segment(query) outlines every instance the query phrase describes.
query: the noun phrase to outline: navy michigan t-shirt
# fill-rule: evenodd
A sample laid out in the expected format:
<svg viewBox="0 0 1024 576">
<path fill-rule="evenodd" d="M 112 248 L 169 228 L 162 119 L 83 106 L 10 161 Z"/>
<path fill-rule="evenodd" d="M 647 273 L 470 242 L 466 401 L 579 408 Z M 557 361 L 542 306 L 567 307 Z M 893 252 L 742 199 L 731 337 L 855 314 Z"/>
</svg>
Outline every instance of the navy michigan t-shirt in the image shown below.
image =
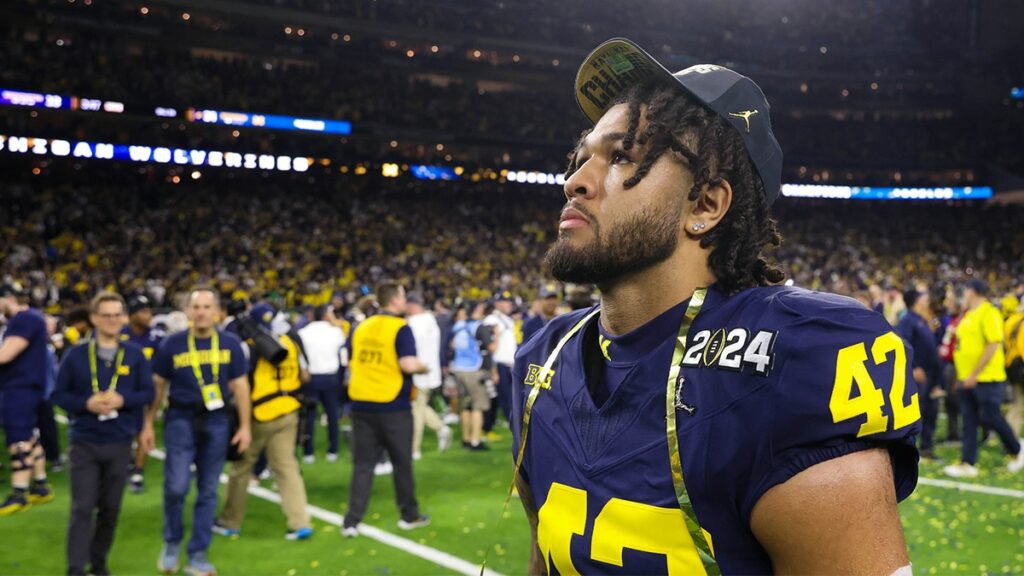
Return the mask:
<svg viewBox="0 0 1024 576">
<path fill-rule="evenodd" d="M 152 366 L 153 373 L 169 381 L 169 405 L 173 409 L 201 412 L 206 410 L 199 384 L 195 376 L 188 344 L 189 331 L 183 331 L 167 337 L 153 357 Z M 218 345 L 219 353 L 215 359 L 211 353 L 212 338 L 196 338 L 195 343 L 200 367 L 205 384 L 214 383 L 212 367 L 214 361 L 219 363 L 218 383 L 226 406 L 232 396 L 228 384 L 231 380 L 244 375 L 248 372 L 248 366 L 238 337 L 232 333 L 218 331 L 219 341 Z"/>
</svg>

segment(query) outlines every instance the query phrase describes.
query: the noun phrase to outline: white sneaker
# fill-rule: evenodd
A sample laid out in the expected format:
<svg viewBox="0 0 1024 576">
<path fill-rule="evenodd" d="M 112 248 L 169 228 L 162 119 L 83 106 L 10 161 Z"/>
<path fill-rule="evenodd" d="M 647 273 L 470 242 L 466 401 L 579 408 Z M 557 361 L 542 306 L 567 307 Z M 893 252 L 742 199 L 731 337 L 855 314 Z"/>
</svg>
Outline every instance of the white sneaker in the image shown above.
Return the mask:
<svg viewBox="0 0 1024 576">
<path fill-rule="evenodd" d="M 961 463 L 959 464 L 946 466 L 943 470 L 946 475 L 956 478 L 974 478 L 978 476 L 978 469 L 974 466 L 968 463 Z"/>
<path fill-rule="evenodd" d="M 258 476 L 259 480 L 266 480 L 271 478 L 272 474 L 269 468 L 265 468 Z"/>
<path fill-rule="evenodd" d="M 442 418 L 443 422 L 447 425 L 452 425 L 457 424 L 461 421 L 459 415 L 450 412 L 445 414 Z"/>
<path fill-rule="evenodd" d="M 339 456 L 335 453 L 328 453 L 326 457 L 327 461 L 332 463 L 337 461 L 338 457 Z"/>
<path fill-rule="evenodd" d="M 413 452 L 412 457 L 413 461 L 417 461 L 421 460 L 422 456 L 421 452 Z"/>
<path fill-rule="evenodd" d="M 392 462 L 383 462 L 379 463 L 375 466 L 374 473 L 376 476 L 387 475 L 392 474 L 393 470 Z"/>
<path fill-rule="evenodd" d="M 445 427 L 438 431 L 438 451 L 441 452 L 446 451 L 451 445 L 453 437 L 452 429 Z"/>
<path fill-rule="evenodd" d="M 315 456 L 313 455 L 307 455 L 303 457 L 303 462 L 306 464 L 313 464 L 315 461 Z"/>
<path fill-rule="evenodd" d="M 1022 445 L 1021 449 L 1011 462 L 1007 465 L 1009 472 L 1014 473 L 1020 472 L 1024 467 L 1024 445 Z"/>
<path fill-rule="evenodd" d="M 348 538 L 355 538 L 359 536 L 359 532 L 357 527 L 344 527 L 341 533 L 343 537 Z"/>
<path fill-rule="evenodd" d="M 402 530 L 411 530 L 422 527 L 428 526 L 430 523 L 429 517 L 425 515 L 421 515 L 420 517 L 412 521 L 407 521 L 400 519 L 397 523 L 398 528 Z"/>
</svg>

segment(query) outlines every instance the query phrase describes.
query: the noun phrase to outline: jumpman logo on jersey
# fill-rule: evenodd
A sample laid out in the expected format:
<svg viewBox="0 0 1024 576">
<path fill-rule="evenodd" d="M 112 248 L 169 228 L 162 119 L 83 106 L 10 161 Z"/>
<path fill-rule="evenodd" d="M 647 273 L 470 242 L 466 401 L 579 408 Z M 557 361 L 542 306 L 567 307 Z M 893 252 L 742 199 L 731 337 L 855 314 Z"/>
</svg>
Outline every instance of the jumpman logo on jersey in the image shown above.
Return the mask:
<svg viewBox="0 0 1024 576">
<path fill-rule="evenodd" d="M 675 410 L 683 410 L 692 415 L 696 412 L 696 407 L 684 403 L 682 399 L 684 382 L 685 382 L 684 376 L 681 373 L 676 380 L 675 403 Z"/>
<path fill-rule="evenodd" d="M 733 113 L 729 113 L 730 116 L 741 118 L 745 120 L 747 132 L 749 135 L 750 131 L 750 117 L 759 112 L 755 109 L 753 110 L 749 110 L 738 112 Z"/>
</svg>

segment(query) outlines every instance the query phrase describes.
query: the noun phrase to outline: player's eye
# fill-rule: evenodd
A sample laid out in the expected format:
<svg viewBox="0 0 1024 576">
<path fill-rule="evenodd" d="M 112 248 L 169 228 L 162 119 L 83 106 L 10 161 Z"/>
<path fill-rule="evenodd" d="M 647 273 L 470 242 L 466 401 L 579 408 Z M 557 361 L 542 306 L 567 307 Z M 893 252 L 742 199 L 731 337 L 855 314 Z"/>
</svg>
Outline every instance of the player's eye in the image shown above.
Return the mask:
<svg viewBox="0 0 1024 576">
<path fill-rule="evenodd" d="M 619 150 L 613 150 L 611 156 L 611 164 L 625 164 L 632 163 L 632 159 L 623 151 Z"/>
</svg>

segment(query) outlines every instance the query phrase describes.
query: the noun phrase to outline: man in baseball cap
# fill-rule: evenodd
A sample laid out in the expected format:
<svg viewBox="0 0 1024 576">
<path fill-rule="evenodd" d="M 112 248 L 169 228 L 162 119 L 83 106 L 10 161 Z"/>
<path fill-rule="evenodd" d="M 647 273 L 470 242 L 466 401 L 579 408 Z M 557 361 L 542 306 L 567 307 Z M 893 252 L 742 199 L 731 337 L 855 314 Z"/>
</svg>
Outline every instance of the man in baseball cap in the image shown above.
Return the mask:
<svg viewBox="0 0 1024 576">
<path fill-rule="evenodd" d="M 536 538 L 531 573 L 826 573 L 840 566 L 852 573 L 909 574 L 910 568 L 896 502 L 912 493 L 917 476 L 915 437 L 920 428 L 920 404 L 904 344 L 882 317 L 851 299 L 780 286 L 785 275 L 765 255 L 781 239 L 768 210 L 779 194 L 783 155 L 771 129 L 768 101 L 754 81 L 723 66 L 703 63 L 672 74 L 633 42 L 617 37 L 598 46 L 581 65 L 573 88 L 582 112 L 593 125 L 569 156 L 558 237 L 545 258 L 553 276 L 561 282 L 598 286 L 601 305 L 555 317 L 518 349 L 511 378 L 516 481 Z"/>
<path fill-rule="evenodd" d="M 152 304 L 148 296 L 139 294 L 129 298 L 127 303 L 128 323 L 122 330 L 121 338 L 139 346 L 142 350 L 147 362 L 151 361 L 154 353 L 159 347 L 165 336 L 164 330 L 152 327 L 153 321 Z M 140 494 L 145 490 L 144 477 L 144 466 L 147 458 L 148 452 L 142 443 L 138 443 L 129 479 L 129 485 L 133 493 Z"/>
</svg>

